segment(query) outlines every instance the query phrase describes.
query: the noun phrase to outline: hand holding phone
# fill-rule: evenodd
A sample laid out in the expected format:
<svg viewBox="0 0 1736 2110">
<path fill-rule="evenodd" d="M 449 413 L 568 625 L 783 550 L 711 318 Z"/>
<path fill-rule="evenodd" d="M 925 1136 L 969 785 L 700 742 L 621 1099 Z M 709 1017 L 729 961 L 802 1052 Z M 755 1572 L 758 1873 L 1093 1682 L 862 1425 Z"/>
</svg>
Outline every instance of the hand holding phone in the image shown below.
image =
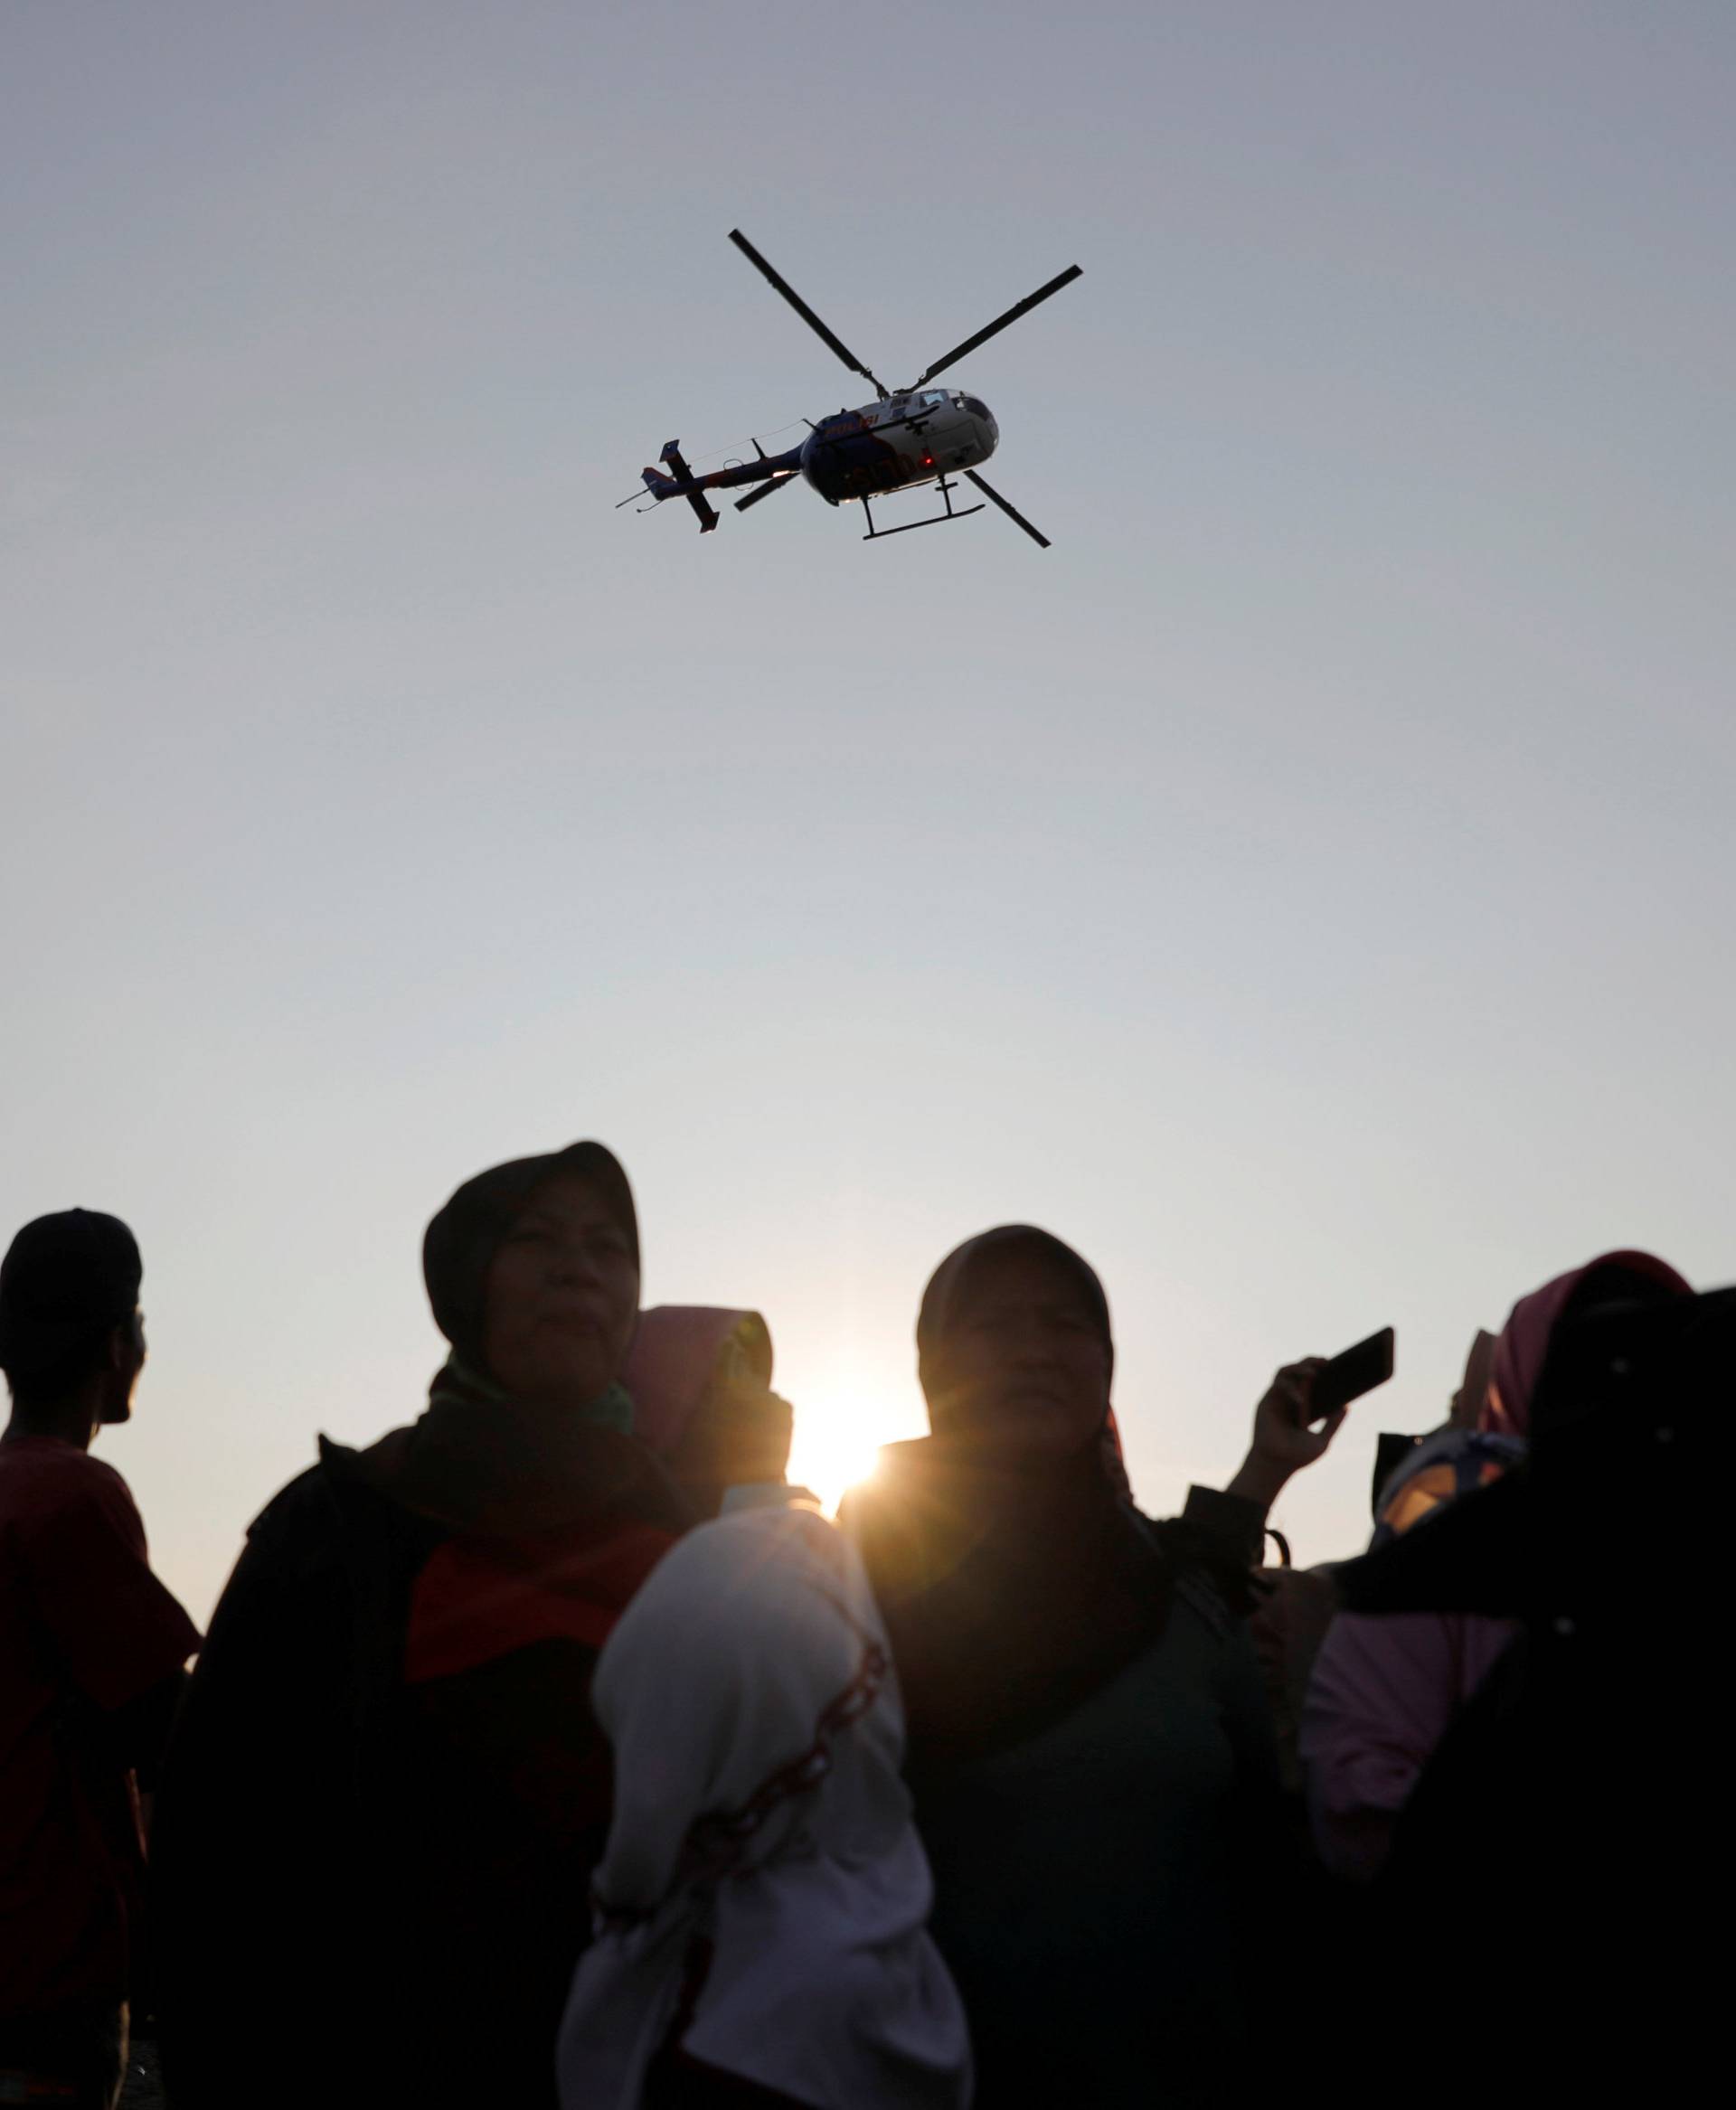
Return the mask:
<svg viewBox="0 0 1736 2110">
<path fill-rule="evenodd" d="M 1316 1372 L 1304 1419 L 1309 1425 L 1328 1419 L 1351 1402 L 1391 1380 L 1394 1371 L 1395 1331 L 1390 1325 L 1330 1360 Z"/>
</svg>

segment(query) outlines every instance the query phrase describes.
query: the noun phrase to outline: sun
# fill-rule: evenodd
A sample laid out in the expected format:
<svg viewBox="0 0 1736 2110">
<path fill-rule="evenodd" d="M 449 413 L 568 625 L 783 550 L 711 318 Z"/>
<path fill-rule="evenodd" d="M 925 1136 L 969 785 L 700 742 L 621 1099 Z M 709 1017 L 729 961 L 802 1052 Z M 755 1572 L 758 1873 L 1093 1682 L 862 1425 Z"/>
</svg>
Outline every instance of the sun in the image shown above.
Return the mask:
<svg viewBox="0 0 1736 2110">
<path fill-rule="evenodd" d="M 788 1474 L 790 1481 L 811 1488 L 829 1514 L 835 1512 L 845 1491 L 873 1474 L 881 1446 L 910 1432 L 891 1425 L 883 1402 L 863 1390 L 830 1387 L 797 1404 Z"/>
</svg>

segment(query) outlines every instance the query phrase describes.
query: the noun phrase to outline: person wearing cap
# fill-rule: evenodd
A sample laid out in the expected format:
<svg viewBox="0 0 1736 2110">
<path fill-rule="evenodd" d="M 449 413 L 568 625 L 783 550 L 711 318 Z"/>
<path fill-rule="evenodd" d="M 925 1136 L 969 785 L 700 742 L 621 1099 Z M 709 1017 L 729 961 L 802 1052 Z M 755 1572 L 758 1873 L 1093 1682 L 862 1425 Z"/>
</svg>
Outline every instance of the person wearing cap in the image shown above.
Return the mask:
<svg viewBox="0 0 1736 2110">
<path fill-rule="evenodd" d="M 944 1260 L 927 1286 L 918 1321 L 919 1371 L 933 1435 L 882 1450 L 879 1470 L 845 1503 L 889 1633 L 908 1717 L 910 1785 L 937 1889 L 933 1932 L 971 2019 L 980 2106 L 1212 2105 L 1262 2101 L 1264 2037 L 1281 2034 L 1271 1981 L 1254 1947 L 1286 1892 L 1294 1863 L 1268 1703 L 1245 1619 L 1269 1503 L 1291 1474 L 1322 1455 L 1344 1416 L 1307 1427 L 1315 1359 L 1282 1370 L 1256 1412 L 1253 1448 L 1228 1491 L 1194 1489 L 1183 1519 L 1154 1523 L 1135 1508 L 1113 1435 L 1113 1333 L 1104 1286 L 1081 1256 L 1043 1229 L 1009 1224 L 969 1240 Z"/>
<path fill-rule="evenodd" d="M 429 1224 L 422 1258 L 433 1316 L 450 1346 L 421 1418 L 359 1452 L 321 1438 L 318 1464 L 283 1491 L 253 1525 L 193 1680 L 159 1797 L 155 1870 L 160 1902 L 162 2055 L 174 2110 L 385 2104 L 553 2105 L 555 2030 L 589 1925 L 589 1885 L 610 1819 L 610 1760 L 589 1697 L 596 1657 L 641 1582 L 696 1516 L 694 1503 L 635 1427 L 634 1400 L 619 1381 L 640 1305 L 640 1238 L 627 1174 L 601 1144 L 587 1143 L 495 1167 L 462 1185 Z"/>
<path fill-rule="evenodd" d="M 0 2101 L 42 2101 L 106 2110 L 118 2099 L 127 2058 L 130 1999 L 142 1981 L 144 1864 L 139 1790 L 150 1788 L 197 1633 L 183 1608 L 151 1571 L 140 1514 L 121 1475 L 89 1451 L 100 1428 L 127 1422 L 146 1351 L 138 1300 L 143 1265 L 132 1232 L 113 1216 L 76 1209 L 35 1220 L 18 1233 L 0 1267 L 0 1358 L 11 1395 L 11 1417 L 0 1441 Z"/>
</svg>

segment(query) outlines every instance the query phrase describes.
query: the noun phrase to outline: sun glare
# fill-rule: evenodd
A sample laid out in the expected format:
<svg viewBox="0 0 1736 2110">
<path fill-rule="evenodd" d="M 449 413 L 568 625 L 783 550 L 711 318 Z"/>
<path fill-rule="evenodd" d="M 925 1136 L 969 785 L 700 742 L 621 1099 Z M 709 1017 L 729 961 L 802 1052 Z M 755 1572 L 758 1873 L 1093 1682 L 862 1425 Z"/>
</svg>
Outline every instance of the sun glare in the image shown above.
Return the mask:
<svg viewBox="0 0 1736 2110">
<path fill-rule="evenodd" d="M 873 1474 L 881 1446 L 908 1432 L 889 1427 L 883 1405 L 863 1394 L 854 1395 L 835 1388 L 828 1388 L 798 1404 L 789 1468 L 789 1480 L 813 1489 L 828 1513 L 835 1512 L 846 1490 Z"/>
</svg>

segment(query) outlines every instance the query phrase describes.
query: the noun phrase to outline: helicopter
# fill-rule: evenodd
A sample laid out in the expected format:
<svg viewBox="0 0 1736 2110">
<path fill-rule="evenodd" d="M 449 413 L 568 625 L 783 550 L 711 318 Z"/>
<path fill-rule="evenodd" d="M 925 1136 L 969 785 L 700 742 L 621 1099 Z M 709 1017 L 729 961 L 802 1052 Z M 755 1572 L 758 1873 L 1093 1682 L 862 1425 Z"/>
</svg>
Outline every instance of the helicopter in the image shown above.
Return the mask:
<svg viewBox="0 0 1736 2110">
<path fill-rule="evenodd" d="M 832 505 L 861 502 L 870 541 L 980 513 L 984 504 L 954 507 L 955 475 L 961 476 L 1044 550 L 1051 542 L 976 471 L 998 447 L 999 426 L 985 402 L 973 393 L 929 386 L 940 373 L 1082 274 L 1074 264 L 940 358 L 907 389 L 891 391 L 843 343 L 738 229 L 728 237 L 849 369 L 875 389 L 877 401 L 809 424 L 808 437 L 785 452 L 769 456 L 755 439 L 757 461 L 738 462 L 707 475 L 694 476 L 674 439 L 660 450 L 664 469 L 646 467 L 642 480 L 656 502 L 683 497 L 693 508 L 702 533 L 715 530 L 720 517 L 705 494 L 753 482 L 761 486 L 734 504 L 742 512 L 794 482 L 805 481 Z M 870 499 L 932 484 L 946 510 L 898 526 L 876 528 Z"/>
</svg>

